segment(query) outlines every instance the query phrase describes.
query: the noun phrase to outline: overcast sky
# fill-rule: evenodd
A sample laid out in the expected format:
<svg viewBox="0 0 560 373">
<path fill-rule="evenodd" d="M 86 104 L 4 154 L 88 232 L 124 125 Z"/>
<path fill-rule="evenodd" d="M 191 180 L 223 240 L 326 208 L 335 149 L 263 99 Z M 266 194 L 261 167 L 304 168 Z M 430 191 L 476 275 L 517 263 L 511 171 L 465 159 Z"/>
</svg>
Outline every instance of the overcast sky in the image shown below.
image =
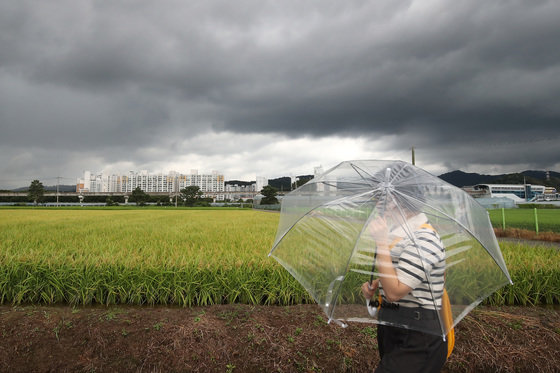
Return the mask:
<svg viewBox="0 0 560 373">
<path fill-rule="evenodd" d="M 416 148 L 416 164 L 437 175 L 454 170 L 493 174 L 534 169 L 560 171 L 560 1 L 520 1 L 401 1 L 387 0 L 365 1 L 262 1 L 172 1 L 0 0 L 0 188 L 26 186 L 34 177 L 52 186 L 59 175 L 63 184 L 73 184 L 84 170 L 125 173 L 131 170 L 198 172 L 221 171 L 227 180 L 311 174 L 319 164 L 326 169 L 349 159 L 398 159 L 410 161 L 410 147 Z"/>
</svg>

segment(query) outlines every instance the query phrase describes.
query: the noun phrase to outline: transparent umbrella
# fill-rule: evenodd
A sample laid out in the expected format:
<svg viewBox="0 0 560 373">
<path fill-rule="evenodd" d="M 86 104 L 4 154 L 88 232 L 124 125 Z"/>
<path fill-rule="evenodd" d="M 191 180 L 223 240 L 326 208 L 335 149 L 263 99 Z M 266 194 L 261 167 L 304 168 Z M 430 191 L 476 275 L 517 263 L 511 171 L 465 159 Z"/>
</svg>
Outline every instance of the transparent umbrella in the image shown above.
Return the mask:
<svg viewBox="0 0 560 373">
<path fill-rule="evenodd" d="M 480 302 L 511 280 L 491 225 L 487 211 L 464 191 L 413 165 L 400 161 L 357 160 L 343 162 L 284 197 L 277 235 L 270 254 L 300 282 L 322 309 L 330 321 L 346 326 L 348 322 L 364 322 L 386 324 L 418 330 L 443 336 Z M 395 276 L 411 287 L 412 291 L 397 302 L 389 303 L 378 297 L 365 302 L 360 290 L 363 283 L 388 274 L 380 268 L 378 260 L 379 243 L 371 228 L 379 218 L 386 224 L 390 250 Z M 444 292 L 448 296 L 447 311 L 442 308 Z M 422 316 L 425 309 L 432 313 L 433 318 Z"/>
</svg>

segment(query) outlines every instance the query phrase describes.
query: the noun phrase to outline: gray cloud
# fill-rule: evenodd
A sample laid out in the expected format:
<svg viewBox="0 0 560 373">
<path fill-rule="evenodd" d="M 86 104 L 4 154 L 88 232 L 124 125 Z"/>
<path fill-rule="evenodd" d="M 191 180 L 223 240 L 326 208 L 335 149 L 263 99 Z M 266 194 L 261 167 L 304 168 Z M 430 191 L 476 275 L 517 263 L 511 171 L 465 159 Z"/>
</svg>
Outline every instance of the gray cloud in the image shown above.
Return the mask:
<svg viewBox="0 0 560 373">
<path fill-rule="evenodd" d="M 357 137 L 374 140 L 390 135 L 392 147 L 406 149 L 413 145 L 425 150 L 425 158 L 451 168 L 466 168 L 470 164 L 511 167 L 551 168 L 560 164 L 557 150 L 560 88 L 560 27 L 560 5 L 557 1 L 459 2 L 369 2 L 365 1 L 304 3 L 298 2 L 213 1 L 197 2 L 172 1 L 105 2 L 60 0 L 55 2 L 0 0 L 0 142 L 2 159 L 17 159 L 20 170 L 31 170 L 29 160 L 56 150 L 65 150 L 70 158 L 88 154 L 87 162 L 103 165 L 122 158 L 133 166 L 149 163 L 149 155 L 194 154 L 200 158 L 218 156 L 220 147 L 207 150 L 190 142 L 190 149 L 181 148 L 184 141 L 205 133 L 270 134 L 271 145 L 278 136 L 290 138 Z M 234 146 L 226 145 L 222 156 L 231 156 Z M 0 172 L 18 174 L 17 169 L 3 167 Z M 247 154 L 240 143 L 238 154 Z M 146 153 L 142 149 L 164 149 Z"/>
</svg>

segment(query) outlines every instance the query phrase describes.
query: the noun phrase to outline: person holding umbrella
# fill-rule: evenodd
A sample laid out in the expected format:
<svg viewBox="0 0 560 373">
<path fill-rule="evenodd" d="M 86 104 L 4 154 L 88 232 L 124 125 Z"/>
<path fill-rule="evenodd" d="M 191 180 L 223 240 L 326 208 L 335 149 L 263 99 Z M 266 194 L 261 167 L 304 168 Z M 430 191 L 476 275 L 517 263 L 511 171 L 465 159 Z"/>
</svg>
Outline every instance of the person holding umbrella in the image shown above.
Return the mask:
<svg viewBox="0 0 560 373">
<path fill-rule="evenodd" d="M 375 372 L 440 372 L 447 358 L 447 341 L 435 333 L 425 333 L 417 329 L 436 331 L 440 329 L 437 312 L 441 308 L 444 282 L 445 262 L 445 251 L 439 235 L 429 223 L 425 214 L 408 209 L 401 203 L 398 209 L 388 196 L 388 208 L 383 216 L 372 220 L 369 226 L 369 230 L 376 243 L 376 261 L 380 278 L 362 285 L 362 293 L 366 299 L 372 299 L 379 288 L 381 302 L 376 302 L 379 306 L 379 320 L 394 325 L 410 325 L 412 329 L 389 325 L 379 324 L 377 336 L 381 362 Z M 388 220 L 392 222 L 393 229 L 389 231 Z M 418 255 L 418 250 L 422 251 L 424 260 Z"/>
<path fill-rule="evenodd" d="M 306 290 L 323 311 L 329 321 L 346 328 L 350 322 L 378 324 L 379 351 L 382 359 L 377 371 L 434 372 L 441 369 L 454 344 L 454 326 L 487 297 L 502 286 L 512 282 L 486 210 L 464 191 L 417 167 L 402 161 L 380 160 L 353 160 L 342 162 L 284 197 L 276 238 L 269 254 L 289 272 Z M 359 292 L 367 298 L 365 308 Z M 373 296 L 379 288 L 380 298 Z"/>
</svg>

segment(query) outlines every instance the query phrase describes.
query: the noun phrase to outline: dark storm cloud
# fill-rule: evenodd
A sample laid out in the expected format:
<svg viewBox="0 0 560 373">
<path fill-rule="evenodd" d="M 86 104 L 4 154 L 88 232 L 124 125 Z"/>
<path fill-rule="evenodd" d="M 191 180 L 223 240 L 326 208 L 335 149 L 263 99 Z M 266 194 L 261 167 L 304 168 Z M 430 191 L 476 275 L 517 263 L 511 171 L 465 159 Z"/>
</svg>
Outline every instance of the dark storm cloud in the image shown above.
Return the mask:
<svg viewBox="0 0 560 373">
<path fill-rule="evenodd" d="M 243 111 L 232 125 L 237 129 L 255 130 L 267 123 L 273 128 L 281 127 L 296 134 L 303 130 L 316 135 L 344 131 L 360 133 L 391 133 L 417 128 L 434 133 L 435 140 L 443 140 L 457 134 L 479 137 L 481 131 L 492 140 L 505 137 L 512 138 L 532 134 L 546 136 L 558 133 L 554 127 L 560 114 L 556 102 L 560 92 L 559 48 L 555 47 L 560 34 L 557 22 L 560 17 L 559 6 L 552 3 L 522 6 L 507 2 L 499 6 L 472 5 L 468 8 L 440 9 L 419 20 L 402 15 L 406 19 L 395 26 L 389 21 L 386 27 L 380 26 L 381 31 L 391 32 L 386 39 L 378 40 L 375 33 L 358 43 L 359 33 L 368 31 L 368 22 L 357 23 L 354 30 L 339 32 L 326 26 L 322 37 L 313 41 L 317 47 L 309 45 L 310 49 L 323 47 L 323 39 L 339 36 L 332 49 L 344 51 L 332 59 L 312 57 L 299 60 L 311 71 L 298 77 L 298 69 L 289 69 L 280 79 L 293 81 L 281 96 L 276 92 L 273 101 L 259 95 L 254 101 L 258 113 Z M 249 100 L 244 102 L 247 108 L 253 102 Z M 346 44 L 355 45 L 349 51 Z"/>
<path fill-rule="evenodd" d="M 93 155 L 106 160 L 127 156 L 132 162 L 146 158 L 143 148 L 168 148 L 171 153 L 186 152 L 177 141 L 211 131 L 243 134 L 270 133 L 292 137 L 357 136 L 375 139 L 389 135 L 397 148 L 416 146 L 429 150 L 434 163 L 445 159 L 451 167 L 467 163 L 518 163 L 547 167 L 560 163 L 557 150 L 560 88 L 560 4 L 556 1 L 457 2 L 435 1 L 257 2 L 115 1 L 0 1 L 0 116 L 2 156 L 24 162 L 17 149 L 59 149 Z M 516 157 L 507 156 L 508 143 L 516 149 Z"/>
</svg>

